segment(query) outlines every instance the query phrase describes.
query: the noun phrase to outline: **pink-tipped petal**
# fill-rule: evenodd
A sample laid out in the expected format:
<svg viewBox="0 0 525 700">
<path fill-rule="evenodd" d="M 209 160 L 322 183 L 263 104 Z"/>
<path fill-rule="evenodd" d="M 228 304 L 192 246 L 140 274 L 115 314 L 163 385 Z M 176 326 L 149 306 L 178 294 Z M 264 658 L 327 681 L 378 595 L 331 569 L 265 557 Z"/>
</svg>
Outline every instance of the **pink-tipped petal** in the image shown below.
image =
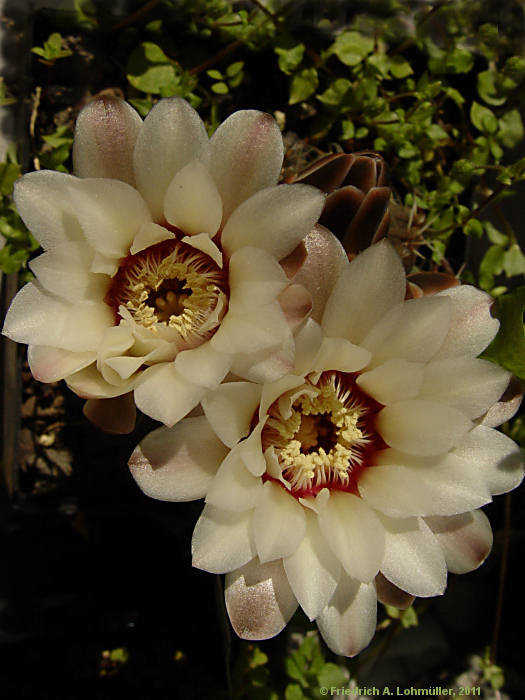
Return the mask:
<svg viewBox="0 0 525 700">
<path fill-rule="evenodd" d="M 390 582 L 380 573 L 376 576 L 375 581 L 377 599 L 384 604 L 392 606 L 403 610 L 408 608 L 414 601 L 415 597 L 408 594 Z"/>
<path fill-rule="evenodd" d="M 175 174 L 191 161 L 198 158 L 205 166 L 209 163 L 209 143 L 205 127 L 196 111 L 184 99 L 173 97 L 158 102 L 149 113 L 138 136 L 134 152 L 134 169 L 137 186 L 147 202 L 154 220 L 158 223 L 164 221 L 164 197 Z"/>
<path fill-rule="evenodd" d="M 277 183 L 283 159 L 283 144 L 281 134 L 275 120 L 268 114 L 252 110 L 242 110 L 234 113 L 219 126 L 210 141 L 211 151 L 211 171 L 222 197 L 224 221 L 228 219 L 233 210 L 255 193 Z"/>
<path fill-rule="evenodd" d="M 479 510 L 450 517 L 431 517 L 425 519 L 436 538 L 442 548 L 449 572 L 459 574 L 467 573 L 479 567 L 485 560 L 492 548 L 493 537 L 490 522 L 483 512 Z"/>
<path fill-rule="evenodd" d="M 139 487 L 149 497 L 165 501 L 190 501 L 204 497 L 216 471 L 227 453 L 226 449 L 209 426 L 204 415 L 185 419 L 172 428 L 162 427 L 147 435 L 133 453 L 128 463 L 132 474 Z"/>
<path fill-rule="evenodd" d="M 295 332 L 307 318 L 310 314 L 312 309 L 312 298 L 309 291 L 299 284 L 291 284 L 278 296 L 278 301 L 280 305 L 291 331 Z"/>
<path fill-rule="evenodd" d="M 127 103 L 119 98 L 104 96 L 93 101 L 81 110 L 76 122 L 73 149 L 73 161 L 75 174 L 79 177 L 96 177 L 118 179 L 134 186 L 135 180 L 133 170 L 133 150 L 142 125 L 142 120 L 136 111 Z"/>
<path fill-rule="evenodd" d="M 28 347 L 28 362 L 32 373 L 35 379 L 42 382 L 48 383 L 57 381 L 83 369 L 96 361 L 96 354 L 93 352 L 74 352 L 46 346 L 36 345 Z"/>
<path fill-rule="evenodd" d="M 289 584 L 281 561 L 262 564 L 255 558 L 241 568 L 227 575 L 225 593 L 226 606 L 231 623 L 237 635 L 243 639 L 252 640 L 263 640 L 276 636 L 286 625 L 297 608 L 297 602 Z"/>
</svg>

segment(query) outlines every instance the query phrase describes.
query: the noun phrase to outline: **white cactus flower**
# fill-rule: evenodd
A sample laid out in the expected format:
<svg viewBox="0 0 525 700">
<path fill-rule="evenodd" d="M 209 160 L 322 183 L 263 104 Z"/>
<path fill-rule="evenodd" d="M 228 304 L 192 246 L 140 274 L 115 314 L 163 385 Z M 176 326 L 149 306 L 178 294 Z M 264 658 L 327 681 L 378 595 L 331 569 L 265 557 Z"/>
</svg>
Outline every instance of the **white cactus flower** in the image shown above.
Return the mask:
<svg viewBox="0 0 525 700">
<path fill-rule="evenodd" d="M 136 405 L 148 415 L 171 426 L 193 409 L 211 388 L 216 387 L 230 371 L 250 380 L 267 381 L 292 368 L 294 347 L 291 325 L 304 319 L 311 307 L 310 295 L 301 287 L 291 284 L 279 262 L 291 254 L 315 225 L 325 198 L 316 188 L 300 185 L 277 185 L 284 152 L 281 135 L 272 116 L 249 109 L 232 114 L 209 139 L 202 121 L 192 107 L 180 98 L 161 99 L 144 120 L 122 100 L 101 97 L 83 109 L 77 121 L 73 153 L 76 176 L 53 171 L 31 172 L 15 183 L 15 201 L 22 219 L 46 251 L 29 265 L 37 278 L 18 293 L 8 313 L 3 332 L 12 339 L 29 345 L 28 358 L 34 376 L 45 383 L 64 378 L 71 389 L 89 400 L 86 413 L 99 422 L 109 422 L 115 431 L 132 423 L 135 408 L 127 395 L 133 391 Z M 103 406 L 95 400 L 122 397 Z"/>
<path fill-rule="evenodd" d="M 408 606 L 415 596 L 428 597 L 444 593 L 448 571 L 461 574 L 480 566 L 492 547 L 492 529 L 480 507 L 521 483 L 524 464 L 519 446 L 491 426 L 507 420 L 517 405 L 498 401 L 509 383 L 510 373 L 478 357 L 497 332 L 498 322 L 490 316 L 490 297 L 470 286 L 458 286 L 428 297 L 405 301 L 406 278 L 400 261 L 390 244 L 384 241 L 369 248 L 345 267 L 327 300 L 320 325 L 310 319 L 297 335 L 295 371 L 263 386 L 244 381 L 224 383 L 203 400 L 204 415 L 187 418 L 172 429 L 161 428 L 146 437 L 130 459 L 131 472 L 141 489 L 153 498 L 177 502 L 205 497 L 206 505 L 193 533 L 193 566 L 226 576 L 226 605 L 234 630 L 245 639 L 265 639 L 280 632 L 300 604 L 334 653 L 353 657 L 370 642 L 376 627 L 376 599 L 400 607 Z"/>
</svg>

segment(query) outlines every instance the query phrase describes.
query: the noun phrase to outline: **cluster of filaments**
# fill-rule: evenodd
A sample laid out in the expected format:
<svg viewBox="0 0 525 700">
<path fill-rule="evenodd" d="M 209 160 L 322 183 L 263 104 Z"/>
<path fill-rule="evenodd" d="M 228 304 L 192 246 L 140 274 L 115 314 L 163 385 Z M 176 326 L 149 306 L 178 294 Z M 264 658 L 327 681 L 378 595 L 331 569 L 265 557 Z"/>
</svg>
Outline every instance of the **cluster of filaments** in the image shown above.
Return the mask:
<svg viewBox="0 0 525 700">
<path fill-rule="evenodd" d="M 307 381 L 303 392 L 294 401 L 290 410 L 284 410 L 285 418 L 279 407 L 285 405 L 278 401 L 271 405 L 263 434 L 263 447 L 274 446 L 282 471 L 282 476 L 290 486 L 292 492 L 309 493 L 317 491 L 325 486 L 348 487 L 354 468 L 362 464 L 366 448 L 371 443 L 371 435 L 365 420 L 367 408 L 360 396 L 345 386 L 337 372 L 324 372 L 315 385 Z"/>
<path fill-rule="evenodd" d="M 169 241 L 152 246 L 144 251 L 125 259 L 112 283 L 111 289 L 106 298 L 107 302 L 118 309 L 123 306 L 127 309 L 136 323 L 156 334 L 163 328 L 172 329 L 188 347 L 209 337 L 219 324 L 227 309 L 227 300 L 225 274 L 209 257 L 194 248 L 179 241 Z"/>
</svg>

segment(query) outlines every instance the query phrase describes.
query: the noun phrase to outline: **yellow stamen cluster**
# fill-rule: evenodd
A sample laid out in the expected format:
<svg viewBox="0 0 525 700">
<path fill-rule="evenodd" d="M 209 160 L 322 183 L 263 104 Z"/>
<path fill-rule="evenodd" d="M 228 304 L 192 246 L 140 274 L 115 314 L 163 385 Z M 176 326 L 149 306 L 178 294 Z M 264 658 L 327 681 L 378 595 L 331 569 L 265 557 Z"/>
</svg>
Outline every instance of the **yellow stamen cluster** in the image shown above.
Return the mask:
<svg viewBox="0 0 525 700">
<path fill-rule="evenodd" d="M 344 486 L 348 483 L 353 466 L 360 461 L 359 453 L 355 448 L 368 442 L 367 437 L 358 425 L 362 412 L 361 406 L 338 396 L 338 386 L 332 380 L 316 387 L 317 393 L 312 395 L 311 387 L 294 402 L 289 416 L 285 420 L 278 410 L 272 410 L 266 424 L 266 440 L 270 440 L 276 450 L 283 475 L 292 490 L 309 489 L 323 484 L 336 482 Z"/>
<path fill-rule="evenodd" d="M 159 251 L 143 257 L 137 263 L 126 268 L 124 282 L 120 295 L 120 303 L 130 311 L 136 323 L 157 334 L 160 325 L 173 329 L 180 335 L 183 341 L 191 341 L 194 336 L 205 337 L 213 327 L 218 325 L 220 317 L 210 321 L 213 312 L 221 307 L 226 311 L 226 297 L 222 272 L 207 256 L 191 248 L 177 244 L 169 254 L 163 257 Z"/>
</svg>

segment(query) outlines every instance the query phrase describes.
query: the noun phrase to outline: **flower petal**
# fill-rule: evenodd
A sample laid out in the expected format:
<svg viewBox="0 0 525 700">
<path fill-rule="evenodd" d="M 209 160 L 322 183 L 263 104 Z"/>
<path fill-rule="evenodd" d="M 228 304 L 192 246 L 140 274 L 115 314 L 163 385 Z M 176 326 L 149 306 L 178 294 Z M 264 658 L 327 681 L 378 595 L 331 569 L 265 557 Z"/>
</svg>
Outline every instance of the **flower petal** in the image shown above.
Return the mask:
<svg viewBox="0 0 525 700">
<path fill-rule="evenodd" d="M 95 351 L 106 328 L 113 324 L 113 315 L 111 310 L 106 304 L 72 304 L 51 295 L 42 290 L 37 283 L 28 283 L 18 292 L 9 309 L 4 324 L 3 333 L 13 340 L 31 345 L 45 345 L 75 352 Z"/>
<path fill-rule="evenodd" d="M 436 517 L 426 518 L 426 522 L 433 532 L 443 551 L 449 572 L 458 574 L 467 573 L 479 567 L 485 560 L 492 548 L 493 537 L 490 522 L 484 513 L 478 509 L 471 512 L 449 517 Z"/>
<path fill-rule="evenodd" d="M 499 321 L 491 316 L 490 309 L 494 300 L 487 294 L 467 284 L 441 291 L 435 297 L 447 297 L 451 303 L 451 317 L 449 331 L 435 359 L 468 354 L 476 357 L 486 348 L 495 336 L 499 328 Z"/>
<path fill-rule="evenodd" d="M 122 435 L 132 432 L 135 426 L 136 420 L 136 409 L 132 392 L 130 392 L 113 398 L 103 399 L 88 399 L 84 405 L 83 412 L 87 419 L 106 433 Z"/>
<path fill-rule="evenodd" d="M 325 538 L 321 535 L 314 513 L 306 512 L 306 534 L 295 551 L 283 561 L 286 574 L 294 594 L 306 614 L 310 620 L 316 619 L 331 599 L 341 575 L 341 564 L 326 545 Z"/>
<path fill-rule="evenodd" d="M 255 558 L 247 564 L 226 576 L 225 601 L 230 621 L 237 635 L 242 639 L 261 640 L 273 637 L 283 629 L 291 618 L 297 607 L 297 602 L 289 584 L 281 562 L 279 561 L 262 564 Z"/>
<path fill-rule="evenodd" d="M 224 220 L 228 218 L 233 210 L 258 191 L 276 184 L 279 176 L 283 159 L 283 143 L 280 131 L 274 119 L 268 114 L 253 110 L 242 110 L 236 112 L 226 119 L 217 129 L 210 140 L 211 152 L 211 171 L 220 192 L 224 207 Z"/>
<path fill-rule="evenodd" d="M 194 567 L 214 573 L 225 573 L 234 571 L 245 564 L 255 556 L 255 549 L 253 543 L 251 521 L 251 511 L 237 513 L 216 508 L 210 505 L 206 505 L 194 529 L 192 540 L 192 563 Z"/>
<path fill-rule="evenodd" d="M 210 340 L 212 347 L 218 351 L 226 354 L 230 353 L 257 352 L 263 350 L 282 346 L 291 334 L 280 305 L 275 301 L 258 308 L 256 313 L 252 311 L 248 313 L 237 313 L 230 310 L 223 319 L 220 327 Z"/>
<path fill-rule="evenodd" d="M 54 171 L 42 170 L 26 174 L 15 183 L 13 196 L 18 211 L 24 222 L 34 236 L 46 251 L 60 243 L 68 241 L 82 239 L 83 235 L 70 196 L 71 189 L 76 185 L 77 181 L 72 175 Z"/>
<path fill-rule="evenodd" d="M 448 454 L 443 458 L 429 458 L 415 457 L 391 450 L 386 450 L 381 464 L 367 469 L 360 475 L 358 487 L 361 497 L 373 508 L 393 517 L 442 515 L 449 516 L 479 507 L 491 501 L 491 496 L 475 465 L 460 459 L 453 454 Z"/>
<path fill-rule="evenodd" d="M 347 255 L 339 240 L 327 229 L 317 224 L 307 235 L 303 241 L 306 251 L 306 259 L 293 278 L 293 282 L 302 285 L 310 292 L 313 301 L 312 318 L 320 324 L 327 301 L 338 278 L 349 265 Z"/>
<path fill-rule="evenodd" d="M 380 572 L 376 577 L 375 580 L 377 599 L 384 604 L 393 606 L 399 609 L 406 609 L 414 602 L 415 597 L 408 594 L 400 589 L 385 578 Z"/>
<path fill-rule="evenodd" d="M 234 253 L 230 259 L 229 274 L 230 295 L 229 308 L 233 313 L 256 313 L 260 307 L 273 302 L 286 287 L 289 283 L 283 270 L 276 260 L 266 251 L 253 247 L 243 247 Z"/>
<path fill-rule="evenodd" d="M 96 359 L 96 354 L 93 352 L 74 352 L 46 346 L 37 345 L 28 347 L 28 362 L 34 378 L 39 381 L 47 383 L 57 381 L 66 377 L 92 364 Z"/>
<path fill-rule="evenodd" d="M 79 241 L 69 241 L 57 245 L 51 250 L 43 253 L 29 263 L 30 268 L 45 289 L 54 294 L 70 301 L 74 300 L 79 302 L 90 301 L 102 301 L 107 289 L 109 279 L 104 275 L 94 274 L 89 270 L 93 259 L 93 249 L 86 243 Z"/>
<path fill-rule="evenodd" d="M 290 332 L 290 334 L 283 343 L 283 347 L 275 349 L 266 349 L 256 352 L 248 352 L 235 354 L 232 364 L 232 372 L 236 375 L 244 379 L 261 384 L 268 383 L 276 381 L 284 375 L 292 371 L 294 364 L 293 339 Z"/>
<path fill-rule="evenodd" d="M 227 449 L 218 439 L 209 426 L 204 415 L 185 419 L 172 428 L 161 427 L 146 436 L 132 454 L 128 463 L 133 477 L 143 492 L 149 497 L 165 501 L 190 501 L 204 497 L 220 464 L 227 453 Z"/>
<path fill-rule="evenodd" d="M 174 239 L 176 235 L 164 227 L 152 222 L 148 222 L 143 224 L 142 224 L 134 238 L 129 252 L 133 255 L 149 247 L 165 240 Z"/>
<path fill-rule="evenodd" d="M 376 425 L 379 432 L 388 445 L 395 448 L 413 455 L 428 456 L 436 455 L 451 450 L 472 427 L 472 422 L 456 409 L 438 403 L 422 400 L 408 400 L 392 404 L 382 409 L 377 416 Z"/>
<path fill-rule="evenodd" d="M 312 299 L 309 291 L 299 284 L 289 284 L 277 298 L 287 322 L 292 332 L 296 331 L 305 321 L 310 314 L 312 309 Z"/>
<path fill-rule="evenodd" d="M 385 405 L 413 398 L 418 394 L 423 380 L 423 364 L 399 359 L 392 359 L 370 371 L 366 371 L 358 376 L 356 382 L 361 389 L 381 404 Z"/>
<path fill-rule="evenodd" d="M 381 572 L 392 583 L 411 595 L 419 597 L 428 597 L 442 594 L 446 588 L 447 569 L 440 545 L 430 529 L 421 518 L 390 519 L 381 514 L 381 520 L 385 529 L 386 534 L 384 559 L 381 565 Z"/>
<path fill-rule="evenodd" d="M 101 178 L 78 179 L 76 187 L 72 188 L 70 195 L 77 216 L 86 239 L 96 251 L 107 257 L 123 257 L 128 254 L 130 247 L 142 224 L 151 222 L 150 215 L 146 204 L 138 192 L 128 184 L 120 181 Z"/>
<path fill-rule="evenodd" d="M 133 185 L 135 180 L 133 170 L 133 150 L 139 133 L 142 127 L 142 120 L 139 115 L 127 102 L 114 97 L 104 96 L 94 100 L 81 110 L 76 122 L 73 146 L 73 160 L 75 174 L 79 177 L 90 177 L 118 179 Z"/>
<path fill-rule="evenodd" d="M 511 376 L 509 372 L 491 362 L 466 356 L 462 356 L 433 361 L 426 365 L 423 382 L 419 394 L 419 398 L 437 401 L 458 409 L 467 416 L 473 419 L 482 415 L 501 397 L 509 382 Z"/>
<path fill-rule="evenodd" d="M 340 275 L 326 304 L 322 320 L 322 327 L 327 335 L 344 337 L 359 345 L 367 334 L 382 317 L 397 304 L 403 301 L 405 294 L 405 275 L 399 256 L 387 241 L 383 241 L 362 251 Z"/>
<path fill-rule="evenodd" d="M 476 466 L 478 472 L 493 495 L 505 493 L 517 487 L 523 479 L 524 467 L 523 453 L 519 446 L 511 439 L 499 431 L 480 425 L 467 434 L 461 442 L 454 450 L 454 454 Z"/>
<path fill-rule="evenodd" d="M 428 361 L 439 349 L 447 333 L 450 320 L 450 306 L 447 299 L 436 296 L 410 300 L 391 309 L 372 329 L 363 340 L 361 344 L 373 353 L 373 366 L 377 366 L 390 359 L 397 358 L 415 362 L 421 362 Z"/>
<path fill-rule="evenodd" d="M 206 503 L 226 511 L 241 512 L 254 508 L 261 496 L 262 482 L 260 478 L 252 475 L 248 470 L 238 450 L 232 450 L 223 461 L 206 494 Z"/>
<path fill-rule="evenodd" d="M 370 360 L 371 356 L 370 352 L 364 348 L 358 346 L 343 338 L 336 338 L 324 337 L 321 342 L 321 346 L 311 368 L 314 371 L 335 370 L 343 372 L 354 372 L 361 369 L 367 365 Z"/>
<path fill-rule="evenodd" d="M 231 364 L 231 357 L 215 350 L 209 341 L 197 347 L 192 349 L 179 352 L 175 360 L 175 368 L 182 378 L 191 383 L 209 389 L 213 389 L 217 387 L 229 371 Z"/>
<path fill-rule="evenodd" d="M 118 385 L 109 384 L 103 377 L 94 364 L 66 377 L 66 383 L 70 389 L 80 397 L 88 399 L 106 399 L 118 396 L 127 393 L 133 389 L 133 381 L 122 382 Z"/>
<path fill-rule="evenodd" d="M 226 224 L 222 234 L 222 247 L 230 257 L 240 247 L 249 246 L 262 248 L 279 260 L 291 253 L 316 223 L 324 205 L 324 196 L 318 189 L 304 185 L 280 185 L 259 191 L 241 204 L 232 214 Z"/>
<path fill-rule="evenodd" d="M 296 550 L 304 536 L 306 527 L 304 511 L 295 498 L 282 487 L 268 480 L 264 485 L 253 516 L 254 539 L 260 562 L 263 563 L 291 555 Z"/>
<path fill-rule="evenodd" d="M 134 169 L 138 189 L 143 195 L 148 204 L 153 218 L 158 224 L 164 220 L 164 197 L 175 174 L 191 161 L 198 158 L 205 166 L 209 161 L 209 143 L 205 127 L 197 112 L 183 99 L 176 97 L 159 101 L 148 114 L 136 142 L 134 154 Z"/>
<path fill-rule="evenodd" d="M 187 415 L 199 402 L 206 392 L 206 388 L 189 382 L 179 373 L 175 367 L 174 363 L 170 362 L 157 365 L 149 368 L 143 372 L 140 383 L 135 390 L 135 401 L 138 408 L 143 412 L 168 426 L 172 426 Z"/>
<path fill-rule="evenodd" d="M 209 422 L 215 432 L 226 446 L 231 447 L 249 434 L 252 419 L 259 403 L 261 394 L 261 386 L 249 382 L 228 382 L 222 384 L 214 391 L 207 394 L 202 401 L 202 406 Z"/>
<path fill-rule="evenodd" d="M 353 657 L 369 644 L 375 632 L 377 615 L 377 602 L 374 582 L 365 584 L 343 575 L 330 602 L 316 620 L 320 632 L 324 640 L 333 653 L 339 655 Z"/>
<path fill-rule="evenodd" d="M 520 407 L 524 393 L 524 388 L 521 382 L 516 377 L 511 377 L 510 383 L 500 400 L 493 405 L 486 413 L 481 422 L 484 425 L 490 428 L 496 427 L 511 419 L 516 413 Z"/>
<path fill-rule="evenodd" d="M 216 185 L 207 168 L 198 160 L 193 160 L 176 173 L 168 187 L 164 201 L 164 213 L 169 223 L 177 227 L 188 235 L 206 233 L 212 238 L 220 227 L 222 216 L 222 201 Z"/>
<path fill-rule="evenodd" d="M 383 528 L 375 513 L 359 498 L 351 493 L 341 492 L 331 492 L 330 497 L 320 509 L 318 514 L 320 530 L 328 545 L 340 561 L 348 575 L 362 582 L 369 582 L 375 577 L 379 569 L 383 555 L 384 547 L 384 535 Z"/>
</svg>

